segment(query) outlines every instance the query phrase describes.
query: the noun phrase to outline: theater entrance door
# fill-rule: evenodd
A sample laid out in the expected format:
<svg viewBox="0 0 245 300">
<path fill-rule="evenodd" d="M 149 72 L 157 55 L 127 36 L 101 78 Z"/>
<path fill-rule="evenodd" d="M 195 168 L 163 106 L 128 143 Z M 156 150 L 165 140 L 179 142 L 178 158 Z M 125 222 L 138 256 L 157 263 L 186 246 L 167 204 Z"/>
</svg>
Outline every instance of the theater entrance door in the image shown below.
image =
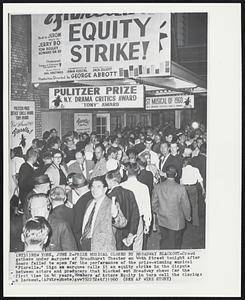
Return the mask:
<svg viewBox="0 0 245 300">
<path fill-rule="evenodd" d="M 110 114 L 108 113 L 100 113 L 96 114 L 96 134 L 102 138 L 105 136 L 106 131 L 109 131 L 110 133 Z"/>
</svg>

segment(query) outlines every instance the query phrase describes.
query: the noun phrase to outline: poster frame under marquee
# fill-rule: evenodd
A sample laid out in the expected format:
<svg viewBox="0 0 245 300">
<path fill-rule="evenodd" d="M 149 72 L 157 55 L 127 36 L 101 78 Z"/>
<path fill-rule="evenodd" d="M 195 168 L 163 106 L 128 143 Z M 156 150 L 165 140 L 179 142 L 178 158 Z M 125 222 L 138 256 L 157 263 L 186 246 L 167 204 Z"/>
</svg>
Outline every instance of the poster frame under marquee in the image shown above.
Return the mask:
<svg viewBox="0 0 245 300">
<path fill-rule="evenodd" d="M 11 135 L 10 144 L 11 148 L 21 146 L 24 154 L 25 154 L 28 148 L 32 145 L 32 141 L 35 137 L 35 101 L 11 101 L 10 112 L 10 129 Z"/>
<path fill-rule="evenodd" d="M 92 113 L 77 112 L 79 113 L 74 113 L 74 131 L 78 132 L 79 133 L 84 133 L 86 132 L 90 134 L 92 131 Z M 87 129 L 84 125 L 84 128 L 79 128 L 79 124 L 78 126 L 77 124 L 80 117 L 85 119 L 84 120 L 85 124 L 87 123 Z"/>
</svg>

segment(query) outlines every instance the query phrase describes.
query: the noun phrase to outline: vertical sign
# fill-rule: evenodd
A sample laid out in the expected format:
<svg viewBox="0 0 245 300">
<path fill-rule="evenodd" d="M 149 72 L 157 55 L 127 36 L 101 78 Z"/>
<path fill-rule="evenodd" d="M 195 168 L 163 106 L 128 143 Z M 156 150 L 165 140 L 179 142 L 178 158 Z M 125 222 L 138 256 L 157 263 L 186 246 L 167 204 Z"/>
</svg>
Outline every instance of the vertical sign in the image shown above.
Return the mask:
<svg viewBox="0 0 245 300">
<path fill-rule="evenodd" d="M 74 131 L 76 131 L 79 133 L 81 133 L 86 132 L 90 134 L 92 131 L 92 113 L 75 113 L 74 116 Z"/>
<path fill-rule="evenodd" d="M 32 141 L 35 137 L 35 103 L 32 101 L 12 101 L 11 104 L 11 113 L 10 111 L 11 119 L 10 127 L 11 133 L 11 137 L 10 142 L 11 148 L 18 147 L 16 146 L 21 146 L 24 154 L 31 145 Z"/>
</svg>

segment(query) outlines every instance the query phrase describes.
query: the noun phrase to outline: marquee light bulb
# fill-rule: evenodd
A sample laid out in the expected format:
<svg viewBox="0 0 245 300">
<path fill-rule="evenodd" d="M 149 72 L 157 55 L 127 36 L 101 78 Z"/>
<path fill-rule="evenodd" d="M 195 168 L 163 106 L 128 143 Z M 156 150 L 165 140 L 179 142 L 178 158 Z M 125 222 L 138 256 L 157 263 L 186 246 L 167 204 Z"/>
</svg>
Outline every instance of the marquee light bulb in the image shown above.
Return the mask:
<svg viewBox="0 0 245 300">
<path fill-rule="evenodd" d="M 197 122 L 193 122 L 192 125 L 193 130 L 194 129 L 198 129 L 199 127 L 199 123 Z"/>
</svg>

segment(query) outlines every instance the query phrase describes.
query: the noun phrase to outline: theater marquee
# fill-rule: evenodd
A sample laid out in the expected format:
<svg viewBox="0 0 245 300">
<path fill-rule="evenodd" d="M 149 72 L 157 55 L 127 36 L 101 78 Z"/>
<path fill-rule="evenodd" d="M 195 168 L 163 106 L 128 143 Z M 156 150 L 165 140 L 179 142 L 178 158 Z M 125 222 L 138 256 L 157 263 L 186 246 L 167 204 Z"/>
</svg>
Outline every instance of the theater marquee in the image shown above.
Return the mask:
<svg viewBox="0 0 245 300">
<path fill-rule="evenodd" d="M 194 108 L 194 95 L 170 95 L 168 96 L 150 97 L 146 97 L 146 110 L 155 110 L 174 109 L 187 109 Z"/>
<path fill-rule="evenodd" d="M 109 79 L 146 76 L 166 76 L 170 74 L 170 60 L 171 30 L 170 13 L 152 14 L 153 13 L 136 14 L 130 13 L 123 13 L 119 14 L 66 14 L 32 15 L 32 82 L 36 83 L 47 82 L 99 79 Z"/>
<path fill-rule="evenodd" d="M 69 87 L 49 88 L 49 109 L 101 109 L 116 108 L 114 109 L 123 108 L 144 108 L 144 89 L 143 85 L 124 85 L 120 86 L 104 86 L 76 87 Z"/>
</svg>

